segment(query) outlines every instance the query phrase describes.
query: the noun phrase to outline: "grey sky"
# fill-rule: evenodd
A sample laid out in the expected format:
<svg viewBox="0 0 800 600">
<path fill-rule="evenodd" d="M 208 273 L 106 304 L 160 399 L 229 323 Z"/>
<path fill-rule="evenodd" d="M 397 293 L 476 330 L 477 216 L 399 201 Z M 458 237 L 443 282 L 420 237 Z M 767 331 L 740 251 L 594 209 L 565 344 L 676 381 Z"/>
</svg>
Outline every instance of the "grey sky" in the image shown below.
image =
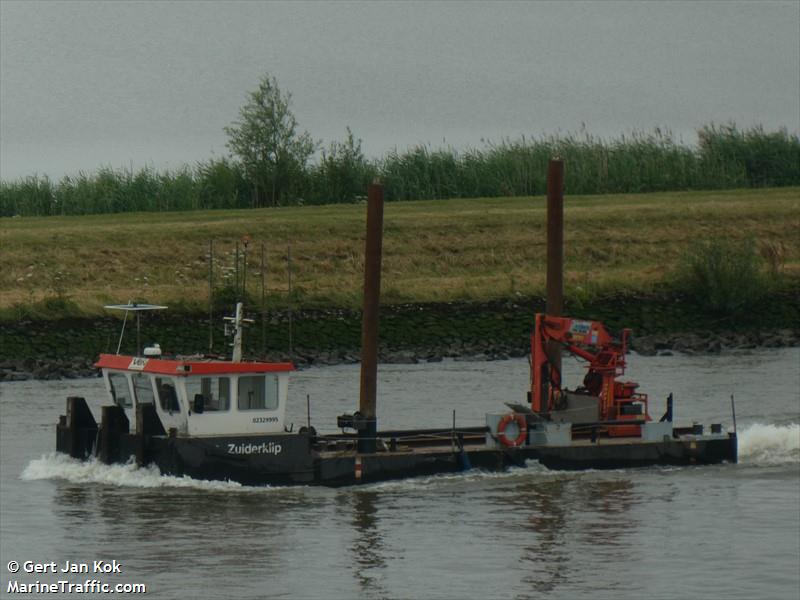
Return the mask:
<svg viewBox="0 0 800 600">
<path fill-rule="evenodd" d="M 712 121 L 800 130 L 800 2 L 595 2 L 573 3 L 525 2 L 360 3 L 174 2 L 12 2 L 0 1 L 0 177 L 8 180 L 35 173 L 56 177 L 101 166 L 173 168 L 227 153 L 223 127 L 235 119 L 247 93 L 267 71 L 294 96 L 294 110 L 302 127 L 324 142 L 342 138 L 348 124 L 372 157 L 419 143 L 465 147 L 490 139 L 586 130 L 606 138 L 635 129 L 668 128 L 692 144 L 696 127 Z"/>
</svg>

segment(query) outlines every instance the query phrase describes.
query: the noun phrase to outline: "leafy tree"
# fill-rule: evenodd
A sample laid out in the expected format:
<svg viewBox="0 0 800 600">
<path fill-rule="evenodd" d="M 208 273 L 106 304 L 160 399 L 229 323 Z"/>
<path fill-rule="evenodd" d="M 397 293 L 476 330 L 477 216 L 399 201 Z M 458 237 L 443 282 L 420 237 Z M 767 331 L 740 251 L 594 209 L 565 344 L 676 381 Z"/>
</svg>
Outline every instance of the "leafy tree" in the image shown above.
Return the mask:
<svg viewBox="0 0 800 600">
<path fill-rule="evenodd" d="M 257 89 L 249 93 L 249 100 L 240 110 L 239 119 L 224 129 L 229 138 L 227 146 L 231 152 L 239 158 L 247 178 L 253 187 L 253 201 L 256 206 L 278 205 L 295 189 L 299 187 L 307 162 L 316 149 L 316 143 L 307 132 L 299 132 L 297 121 L 290 109 L 291 94 L 281 92 L 276 79 L 267 75 L 261 81 Z"/>
</svg>

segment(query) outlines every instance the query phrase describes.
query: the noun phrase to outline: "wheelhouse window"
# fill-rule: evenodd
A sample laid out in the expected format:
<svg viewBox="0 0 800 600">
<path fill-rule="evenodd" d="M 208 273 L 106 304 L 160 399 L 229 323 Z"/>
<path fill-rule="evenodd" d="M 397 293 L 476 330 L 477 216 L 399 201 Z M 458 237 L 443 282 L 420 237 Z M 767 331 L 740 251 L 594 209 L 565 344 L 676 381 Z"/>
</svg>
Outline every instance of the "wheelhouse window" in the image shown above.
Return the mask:
<svg viewBox="0 0 800 600">
<path fill-rule="evenodd" d="M 276 376 L 268 375 L 259 375 L 255 376 L 241 376 L 238 380 L 238 410 L 274 410 L 278 408 L 278 380 Z"/>
<path fill-rule="evenodd" d="M 122 373 L 116 373 L 112 372 L 108 374 L 108 378 L 110 385 L 111 393 L 114 403 L 123 408 L 128 408 L 132 407 L 132 401 L 130 396 L 130 392 L 126 376 Z"/>
<path fill-rule="evenodd" d="M 187 396 L 193 408 L 193 412 L 197 414 L 208 412 L 217 412 L 228 411 L 230 408 L 230 377 L 188 377 L 185 382 Z"/>
<path fill-rule="evenodd" d="M 155 379 L 160 405 L 163 410 L 170 413 L 176 412 L 180 412 L 180 406 L 178 400 L 174 381 L 171 379 L 157 377 Z"/>
<path fill-rule="evenodd" d="M 155 399 L 152 387 L 152 382 L 150 376 L 140 373 L 132 376 L 133 387 L 137 403 L 141 404 L 150 403 L 154 403 Z"/>
</svg>

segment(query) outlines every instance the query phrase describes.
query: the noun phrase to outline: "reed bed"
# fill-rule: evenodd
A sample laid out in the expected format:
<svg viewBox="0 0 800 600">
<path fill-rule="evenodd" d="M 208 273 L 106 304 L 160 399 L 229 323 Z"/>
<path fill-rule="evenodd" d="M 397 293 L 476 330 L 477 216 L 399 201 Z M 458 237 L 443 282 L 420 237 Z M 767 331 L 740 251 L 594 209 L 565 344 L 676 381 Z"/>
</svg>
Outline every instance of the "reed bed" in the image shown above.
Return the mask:
<svg viewBox="0 0 800 600">
<path fill-rule="evenodd" d="M 394 151 L 377 160 L 366 160 L 349 130 L 346 142 L 331 144 L 316 161 L 295 175 L 286 198 L 289 205 L 344 203 L 359 200 L 374 177 L 381 177 L 389 201 L 486 197 L 528 196 L 544 194 L 547 161 L 557 155 L 566 161 L 566 193 L 579 195 L 788 186 L 800 185 L 800 137 L 783 130 L 769 132 L 760 127 L 741 130 L 734 125 L 709 125 L 699 129 L 696 147 L 677 142 L 670 133 L 658 129 L 605 141 L 587 134 L 506 140 L 463 151 L 417 146 L 404 151 Z M 81 215 L 130 212 L 155 212 L 256 207 L 252 188 L 240 166 L 230 159 L 218 159 L 173 171 L 160 171 L 150 168 L 132 171 L 103 168 L 92 174 L 81 173 L 55 181 L 36 175 L 15 181 L 0 181 L 0 217 L 27 216 Z"/>
</svg>

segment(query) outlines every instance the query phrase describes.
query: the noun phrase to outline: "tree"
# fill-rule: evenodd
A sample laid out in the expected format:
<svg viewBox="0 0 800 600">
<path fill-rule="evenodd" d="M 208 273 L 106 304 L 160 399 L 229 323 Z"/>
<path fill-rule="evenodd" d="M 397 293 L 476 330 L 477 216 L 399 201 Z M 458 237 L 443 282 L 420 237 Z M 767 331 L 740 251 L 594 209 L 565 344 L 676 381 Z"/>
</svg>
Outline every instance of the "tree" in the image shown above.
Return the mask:
<svg viewBox="0 0 800 600">
<path fill-rule="evenodd" d="M 317 145 L 307 132 L 298 132 L 298 123 L 290 109 L 291 93 L 282 94 L 275 78 L 267 75 L 262 79 L 258 88 L 249 93 L 249 100 L 240 110 L 239 119 L 224 129 L 229 138 L 227 145 L 230 151 L 240 159 L 245 173 L 253 188 L 255 206 L 278 205 L 293 188 L 298 188 L 308 160 L 314 152 Z"/>
</svg>

